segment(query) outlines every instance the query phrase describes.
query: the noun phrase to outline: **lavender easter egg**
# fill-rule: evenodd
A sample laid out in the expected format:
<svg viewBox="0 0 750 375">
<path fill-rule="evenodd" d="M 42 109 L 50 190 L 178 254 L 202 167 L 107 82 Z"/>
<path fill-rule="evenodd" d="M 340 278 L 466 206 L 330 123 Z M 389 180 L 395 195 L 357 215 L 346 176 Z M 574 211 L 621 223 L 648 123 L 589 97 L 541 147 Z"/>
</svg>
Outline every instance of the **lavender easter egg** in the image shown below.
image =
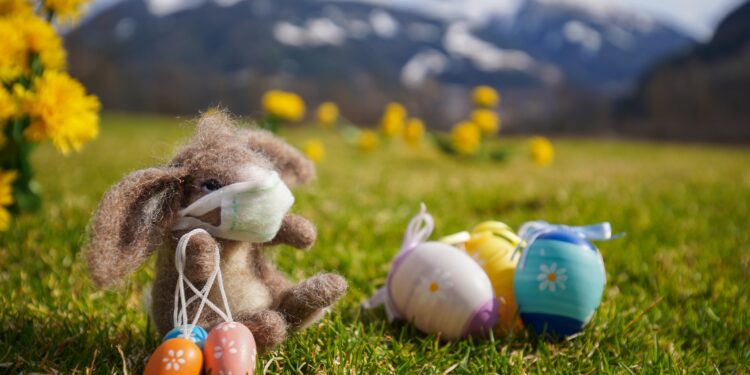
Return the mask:
<svg viewBox="0 0 750 375">
<path fill-rule="evenodd" d="M 167 333 L 163 339 L 164 342 L 170 339 L 179 337 L 191 339 L 194 342 L 202 349 L 203 349 L 205 341 L 207 337 L 207 332 L 201 327 L 197 325 L 192 327 L 192 331 L 188 337 L 183 337 L 183 327 L 185 326 L 176 327 L 171 330 Z"/>
<path fill-rule="evenodd" d="M 440 334 L 443 339 L 451 340 L 473 335 L 483 335 L 489 332 L 495 324 L 498 316 L 497 305 L 489 278 L 479 265 L 466 253 L 449 245 L 437 242 L 425 242 L 396 258 L 389 274 L 387 289 L 391 301 L 401 317 L 411 322 L 423 332 Z"/>
<path fill-rule="evenodd" d="M 538 236 L 525 250 L 514 274 L 514 292 L 523 323 L 538 333 L 544 332 L 559 337 L 565 337 L 579 332 L 589 322 L 600 303 L 605 284 L 605 271 L 601 255 L 597 249 L 588 241 L 572 233 L 564 231 L 555 231 Z"/>
<path fill-rule="evenodd" d="M 192 340 L 181 338 L 174 338 L 165 341 L 156 349 L 149 359 L 144 371 L 144 375 L 163 375 L 167 374 L 190 375 L 200 375 L 203 367 L 203 356 L 201 350 Z"/>
<path fill-rule="evenodd" d="M 244 325 L 240 323 L 230 322 L 227 322 L 216 325 L 210 332 L 206 341 L 204 353 L 205 353 L 205 365 L 206 373 L 215 375 L 222 374 L 253 374 L 256 366 L 257 352 L 256 344 L 253 336 L 250 330 Z"/>
</svg>

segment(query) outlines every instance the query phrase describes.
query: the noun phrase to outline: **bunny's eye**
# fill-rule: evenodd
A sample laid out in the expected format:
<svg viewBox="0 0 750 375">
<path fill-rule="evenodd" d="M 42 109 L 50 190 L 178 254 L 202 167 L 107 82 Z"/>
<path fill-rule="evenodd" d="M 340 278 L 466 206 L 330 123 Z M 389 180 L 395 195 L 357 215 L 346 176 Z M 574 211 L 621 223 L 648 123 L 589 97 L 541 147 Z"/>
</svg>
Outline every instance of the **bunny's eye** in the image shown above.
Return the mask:
<svg viewBox="0 0 750 375">
<path fill-rule="evenodd" d="M 222 187 L 221 185 L 217 180 L 213 179 L 208 179 L 202 183 L 202 189 L 207 192 L 214 191 Z"/>
</svg>

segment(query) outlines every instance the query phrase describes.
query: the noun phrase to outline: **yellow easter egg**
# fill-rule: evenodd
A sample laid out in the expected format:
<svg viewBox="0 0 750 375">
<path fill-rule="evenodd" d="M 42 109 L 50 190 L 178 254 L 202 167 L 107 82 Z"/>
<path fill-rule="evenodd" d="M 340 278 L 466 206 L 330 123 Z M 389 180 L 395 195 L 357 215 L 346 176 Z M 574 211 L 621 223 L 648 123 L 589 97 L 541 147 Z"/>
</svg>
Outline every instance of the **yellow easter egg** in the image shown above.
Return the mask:
<svg viewBox="0 0 750 375">
<path fill-rule="evenodd" d="M 498 322 L 496 329 L 498 333 L 507 333 L 522 326 L 515 301 L 513 283 L 514 273 L 519 257 L 513 257 L 514 250 L 520 241 L 519 237 L 505 224 L 498 222 L 485 222 L 474 228 L 469 239 L 464 243 L 464 250 L 480 264 L 487 274 L 490 280 L 497 299 L 500 304 Z"/>
</svg>

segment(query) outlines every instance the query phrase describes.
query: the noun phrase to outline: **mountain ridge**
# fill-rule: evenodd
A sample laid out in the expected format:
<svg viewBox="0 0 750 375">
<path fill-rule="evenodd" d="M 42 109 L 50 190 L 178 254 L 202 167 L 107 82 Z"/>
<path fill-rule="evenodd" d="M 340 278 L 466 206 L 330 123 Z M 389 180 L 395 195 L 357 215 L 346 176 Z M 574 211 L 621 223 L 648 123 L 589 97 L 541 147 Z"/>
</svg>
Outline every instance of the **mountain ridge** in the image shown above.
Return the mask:
<svg viewBox="0 0 750 375">
<path fill-rule="evenodd" d="M 657 25 L 665 39 L 653 48 L 646 48 L 652 30 L 639 31 L 625 23 L 619 25 L 643 51 L 636 51 L 617 45 L 604 34 L 615 20 L 596 20 L 570 7 L 548 6 L 538 1 L 525 2 L 518 11 L 522 18 L 512 22 L 502 17 L 489 18 L 483 26 L 464 21 L 447 21 L 414 13 L 376 7 L 357 1 L 314 2 L 294 0 L 240 1 L 230 6 L 221 6 L 212 1 L 203 2 L 196 7 L 155 17 L 145 1 L 125 0 L 104 11 L 67 35 L 73 74 L 81 78 L 109 106 L 120 109 L 186 113 L 215 102 L 228 103 L 242 112 L 258 111 L 254 101 L 263 90 L 273 87 L 287 87 L 311 96 L 335 99 L 347 90 L 370 96 L 374 107 L 363 111 L 369 114 L 388 97 L 397 97 L 409 90 L 425 93 L 434 103 L 445 103 L 452 94 L 434 93 L 436 87 L 465 89 L 478 84 L 490 84 L 507 92 L 570 85 L 606 92 L 627 87 L 645 66 L 678 49 L 692 44 L 692 40 L 667 26 Z M 564 35 L 555 48 L 548 46 L 549 35 Z M 166 94 L 177 91 L 188 98 L 182 103 Z M 607 71 L 599 67 L 609 60 L 614 68 Z M 426 100 L 420 107 L 431 107 Z"/>
</svg>

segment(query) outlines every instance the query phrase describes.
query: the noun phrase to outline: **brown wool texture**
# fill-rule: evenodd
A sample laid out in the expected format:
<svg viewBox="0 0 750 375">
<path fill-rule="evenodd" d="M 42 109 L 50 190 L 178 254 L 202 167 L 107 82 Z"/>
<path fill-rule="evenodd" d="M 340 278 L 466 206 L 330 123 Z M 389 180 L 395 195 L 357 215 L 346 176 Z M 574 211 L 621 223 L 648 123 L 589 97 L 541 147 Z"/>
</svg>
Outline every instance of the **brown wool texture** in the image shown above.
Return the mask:
<svg viewBox="0 0 750 375">
<path fill-rule="evenodd" d="M 201 187 L 205 180 L 214 179 L 223 186 L 239 182 L 241 168 L 249 164 L 276 170 L 290 188 L 315 179 L 315 166 L 297 150 L 267 131 L 240 129 L 225 111 L 210 111 L 198 120 L 196 134 L 190 143 L 184 146 L 167 165 L 136 171 L 126 176 L 105 194 L 90 223 L 89 238 L 85 251 L 92 279 L 99 287 L 110 287 L 116 285 L 133 272 L 153 253 L 157 253 L 156 276 L 152 290 L 151 316 L 162 335 L 173 328 L 174 291 L 177 280 L 174 257 L 177 240 L 188 231 L 171 232 L 179 211 L 206 194 Z M 299 249 L 309 249 L 316 240 L 316 227 L 304 217 L 288 213 L 276 237 L 267 243 L 252 243 L 226 240 L 202 233 L 192 237 L 187 247 L 185 276 L 201 289 L 215 267 L 213 253 L 217 245 L 221 251 L 221 268 L 228 300 L 235 321 L 245 324 L 252 332 L 260 351 L 265 352 L 282 342 L 288 335 L 321 315 L 343 296 L 347 288 L 346 280 L 337 274 L 320 274 L 294 285 L 264 256 L 264 248 L 278 244 L 286 244 Z M 206 331 L 222 321 L 211 309 L 204 309 L 198 322 Z M 219 224 L 220 212 L 218 208 L 199 218 L 207 223 Z M 214 284 L 208 298 L 218 306 L 223 306 L 218 289 Z M 192 304 L 187 310 L 191 320 L 198 304 Z M 186 298 L 192 296 L 191 290 L 186 290 Z"/>
</svg>

